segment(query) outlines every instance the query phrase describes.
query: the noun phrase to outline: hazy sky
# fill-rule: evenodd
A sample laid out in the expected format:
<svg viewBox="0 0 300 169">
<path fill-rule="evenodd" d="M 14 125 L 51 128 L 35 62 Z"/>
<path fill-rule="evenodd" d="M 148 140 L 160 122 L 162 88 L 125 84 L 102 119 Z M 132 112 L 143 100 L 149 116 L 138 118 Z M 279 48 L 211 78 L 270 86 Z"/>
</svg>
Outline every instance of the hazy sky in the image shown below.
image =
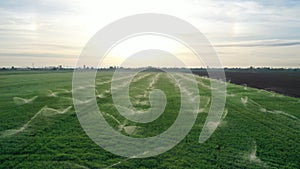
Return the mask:
<svg viewBox="0 0 300 169">
<path fill-rule="evenodd" d="M 149 1 L 131 0 L 84 1 L 38 0 L 9 0 L 0 2 L 0 66 L 33 66 L 56 66 L 60 64 L 71 67 L 75 66 L 78 55 L 85 44 L 94 33 L 109 23 L 126 16 L 142 13 L 160 13 L 172 15 L 188 21 L 199 29 L 209 40 L 217 52 L 224 66 L 229 67 L 265 66 L 282 67 L 300 67 L 300 0 L 253 0 L 249 1 L 235 0 L 181 0 L 177 1 L 171 0 L 153 0 Z M 150 38 L 135 43 L 145 42 L 146 46 L 155 43 L 155 38 Z M 118 64 L 119 60 L 112 57 L 104 64 L 111 65 Z M 136 53 L 141 48 L 135 47 Z"/>
</svg>

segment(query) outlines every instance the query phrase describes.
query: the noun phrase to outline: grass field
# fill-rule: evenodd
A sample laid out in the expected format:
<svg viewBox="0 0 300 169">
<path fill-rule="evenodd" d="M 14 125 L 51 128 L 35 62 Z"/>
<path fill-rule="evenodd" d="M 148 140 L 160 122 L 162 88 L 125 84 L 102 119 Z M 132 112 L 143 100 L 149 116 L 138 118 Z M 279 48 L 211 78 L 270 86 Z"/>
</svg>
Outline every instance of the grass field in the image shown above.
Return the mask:
<svg viewBox="0 0 300 169">
<path fill-rule="evenodd" d="M 0 162 L 0 168 L 300 168 L 300 103 L 299 99 L 257 89 L 231 84 L 227 84 L 227 99 L 223 119 L 212 136 L 203 144 L 198 143 L 200 133 L 205 121 L 210 105 L 210 98 L 211 92 L 209 79 L 196 77 L 200 94 L 200 107 L 196 123 L 185 139 L 172 149 L 164 154 L 144 159 L 133 159 L 116 156 L 96 145 L 85 133 L 79 123 L 73 106 L 72 95 L 72 71 L 66 71 L 7 71 L 0 73 Z M 139 73 L 130 85 L 130 100 L 137 110 L 144 110 L 150 107 L 148 92 L 156 88 L 164 91 L 168 101 L 164 113 L 157 119 L 149 123 L 135 123 L 126 119 L 119 114 L 113 103 L 110 91 L 110 80 L 113 72 L 104 71 L 98 72 L 95 86 L 98 105 L 108 123 L 120 133 L 133 137 L 147 137 L 154 136 L 168 129 L 176 119 L 180 106 L 180 90 L 166 73 L 158 72 L 147 72 Z"/>
</svg>

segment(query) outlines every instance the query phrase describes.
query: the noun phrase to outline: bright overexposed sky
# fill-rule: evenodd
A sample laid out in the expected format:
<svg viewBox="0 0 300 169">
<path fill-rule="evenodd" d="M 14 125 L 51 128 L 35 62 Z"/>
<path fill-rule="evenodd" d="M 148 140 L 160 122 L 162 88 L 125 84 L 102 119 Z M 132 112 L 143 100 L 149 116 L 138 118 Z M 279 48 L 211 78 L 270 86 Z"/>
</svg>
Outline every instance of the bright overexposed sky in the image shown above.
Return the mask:
<svg viewBox="0 0 300 169">
<path fill-rule="evenodd" d="M 25 67 L 34 65 L 35 67 L 64 65 L 70 67 L 74 67 L 82 49 L 89 39 L 99 30 L 108 24 L 123 17 L 143 13 L 159 13 L 172 15 L 185 20 L 197 27 L 208 39 L 214 47 L 224 67 L 268 66 L 275 67 L 300 67 L 300 0 L 180 0 L 176 1 L 170 0 L 153 0 L 149 1 L 131 0 L 122 1 L 112 0 L 87 0 L 83 1 L 75 0 L 62 1 L 56 0 L 10 0 L 0 2 L 0 67 L 20 66 Z M 132 40 L 130 45 L 122 44 L 103 64 L 103 66 L 118 65 L 122 59 L 118 59 L 123 53 L 121 47 L 128 52 L 128 45 L 131 50 L 138 50 L 150 45 L 166 42 L 152 37 L 145 37 L 140 39 Z M 192 65 L 193 61 L 187 61 L 189 66 L 196 67 L 198 65 Z M 139 46 L 134 44 L 145 43 Z"/>
</svg>

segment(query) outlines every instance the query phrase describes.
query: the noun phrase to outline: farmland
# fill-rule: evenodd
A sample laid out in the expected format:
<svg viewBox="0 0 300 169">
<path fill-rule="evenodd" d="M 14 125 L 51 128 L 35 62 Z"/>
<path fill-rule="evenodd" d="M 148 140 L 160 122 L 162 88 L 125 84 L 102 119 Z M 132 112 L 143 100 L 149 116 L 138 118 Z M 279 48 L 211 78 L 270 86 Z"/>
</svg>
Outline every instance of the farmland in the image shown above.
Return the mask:
<svg viewBox="0 0 300 169">
<path fill-rule="evenodd" d="M 300 69 L 289 69 L 291 70 L 283 69 L 226 69 L 225 72 L 228 81 L 232 83 L 266 90 L 275 92 L 294 97 L 300 98 Z M 201 76 L 207 76 L 207 72 L 204 70 L 193 70 L 193 74 L 194 73 Z"/>
<path fill-rule="evenodd" d="M 198 85 L 200 96 L 200 106 L 195 124 L 192 129 L 184 139 L 172 149 L 163 154 L 143 159 L 127 158 L 118 156 L 106 151 L 93 142 L 86 134 L 79 123 L 73 106 L 72 93 L 72 71 L 2 71 L 0 75 L 0 153 L 0 168 L 300 168 L 300 100 L 295 98 L 259 89 L 227 83 L 226 103 L 222 120 L 217 126 L 217 130 L 213 134 L 205 143 L 199 144 L 199 135 L 209 112 L 211 91 L 209 78 L 195 77 Z M 138 123 L 125 119 L 117 110 L 112 99 L 110 82 L 113 72 L 109 71 L 98 71 L 95 86 L 95 93 L 98 105 L 108 123 L 117 131 L 125 135 L 133 137 L 151 137 L 163 132 L 169 128 L 176 119 L 180 106 L 180 89 L 166 73 L 160 72 L 143 72 L 135 76 L 130 86 L 130 101 L 137 110 L 145 110 L 150 108 L 149 97 L 149 91 L 156 89 L 161 89 L 167 97 L 167 104 L 163 113 L 160 117 L 149 123 Z"/>
</svg>

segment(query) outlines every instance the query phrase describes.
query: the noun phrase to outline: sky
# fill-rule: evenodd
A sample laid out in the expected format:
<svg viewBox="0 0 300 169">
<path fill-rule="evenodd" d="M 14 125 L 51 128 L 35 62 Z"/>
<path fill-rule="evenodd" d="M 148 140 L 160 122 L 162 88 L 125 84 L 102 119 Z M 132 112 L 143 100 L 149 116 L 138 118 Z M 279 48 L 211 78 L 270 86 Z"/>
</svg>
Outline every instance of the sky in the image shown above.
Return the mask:
<svg viewBox="0 0 300 169">
<path fill-rule="evenodd" d="M 260 67 L 300 67 L 300 0 L 177 0 L 153 0 L 149 1 L 131 0 L 122 1 L 112 0 L 87 0 L 83 1 L 75 0 L 62 1 L 58 0 L 9 0 L 0 2 L 0 67 L 33 67 L 54 66 L 75 67 L 77 59 L 88 40 L 99 30 L 108 24 L 127 16 L 144 13 L 160 13 L 175 16 L 188 22 L 195 26 L 207 37 L 217 53 L 224 67 L 247 67 L 251 66 Z M 120 65 L 127 58 L 128 50 L 138 52 L 146 47 L 159 44 L 166 50 L 176 50 L 181 53 L 186 53 L 177 49 L 175 44 L 168 40 L 157 37 L 146 36 L 130 39 L 111 51 L 110 55 L 104 60 L 101 66 Z M 179 58 L 186 61 L 188 67 L 201 67 L 202 65 L 186 59 L 183 54 Z M 167 58 L 159 60 L 163 63 L 168 63 Z"/>
</svg>

